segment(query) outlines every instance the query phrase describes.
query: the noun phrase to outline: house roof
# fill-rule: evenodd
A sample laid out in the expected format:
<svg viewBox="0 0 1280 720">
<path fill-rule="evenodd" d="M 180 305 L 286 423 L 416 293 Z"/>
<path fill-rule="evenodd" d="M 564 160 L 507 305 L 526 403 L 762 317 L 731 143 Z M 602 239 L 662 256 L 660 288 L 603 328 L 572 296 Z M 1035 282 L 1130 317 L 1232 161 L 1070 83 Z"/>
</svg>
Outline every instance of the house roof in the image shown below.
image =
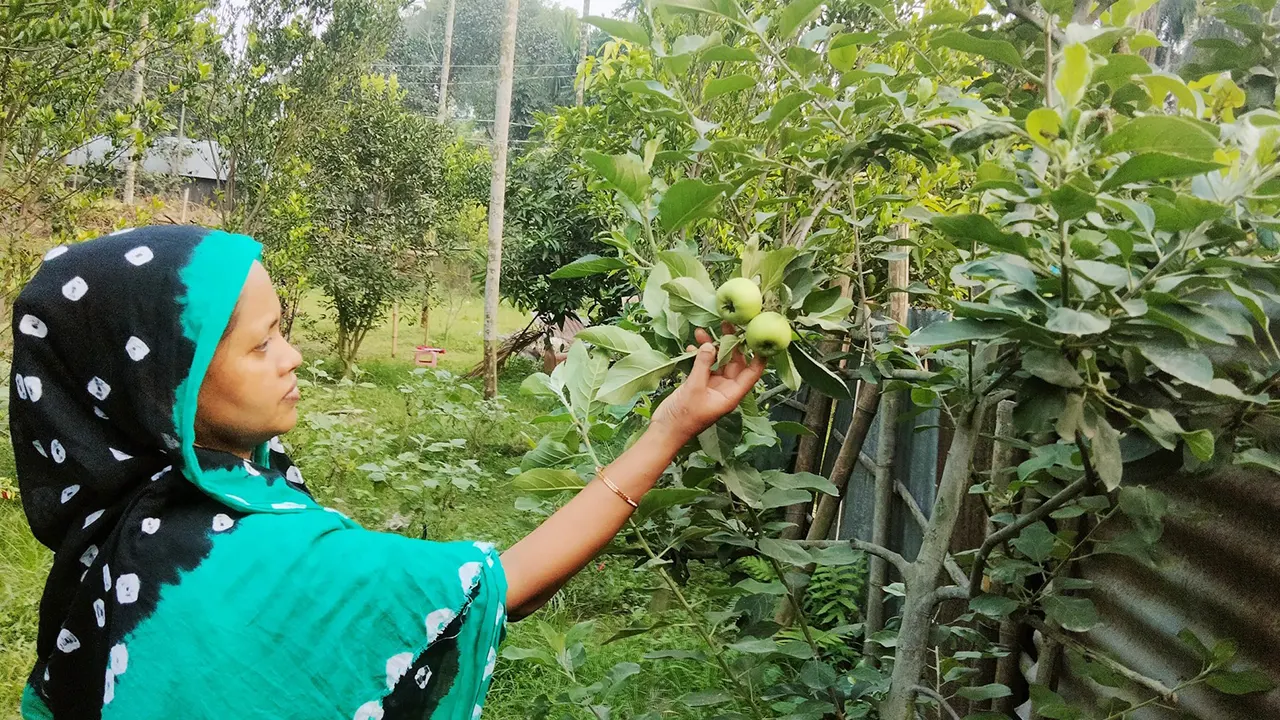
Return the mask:
<svg viewBox="0 0 1280 720">
<path fill-rule="evenodd" d="M 215 181 L 220 178 L 219 168 L 222 164 L 220 147 L 216 141 L 211 141 L 165 136 L 156 139 L 143 155 L 142 170 L 147 173 L 161 174 L 174 173 L 181 176 Z M 67 164 L 78 167 L 112 158 L 112 165 L 123 168 L 127 159 L 127 151 L 106 137 L 96 137 L 67 156 Z"/>
</svg>

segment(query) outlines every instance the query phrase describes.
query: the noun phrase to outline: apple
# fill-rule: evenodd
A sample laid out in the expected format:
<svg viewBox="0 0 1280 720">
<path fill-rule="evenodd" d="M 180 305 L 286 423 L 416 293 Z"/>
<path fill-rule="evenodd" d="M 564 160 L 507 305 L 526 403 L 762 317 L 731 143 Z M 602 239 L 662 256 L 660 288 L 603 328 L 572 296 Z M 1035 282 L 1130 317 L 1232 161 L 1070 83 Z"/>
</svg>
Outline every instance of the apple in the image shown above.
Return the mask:
<svg viewBox="0 0 1280 720">
<path fill-rule="evenodd" d="M 763 301 L 761 292 L 757 284 L 749 279 L 740 277 L 731 279 L 720 286 L 716 293 L 716 308 L 721 319 L 740 326 L 747 324 L 761 312 Z"/>
<path fill-rule="evenodd" d="M 753 351 L 767 357 L 775 355 L 786 350 L 790 343 L 792 330 L 790 324 L 783 315 L 773 312 L 759 313 L 746 327 L 746 342 Z"/>
</svg>

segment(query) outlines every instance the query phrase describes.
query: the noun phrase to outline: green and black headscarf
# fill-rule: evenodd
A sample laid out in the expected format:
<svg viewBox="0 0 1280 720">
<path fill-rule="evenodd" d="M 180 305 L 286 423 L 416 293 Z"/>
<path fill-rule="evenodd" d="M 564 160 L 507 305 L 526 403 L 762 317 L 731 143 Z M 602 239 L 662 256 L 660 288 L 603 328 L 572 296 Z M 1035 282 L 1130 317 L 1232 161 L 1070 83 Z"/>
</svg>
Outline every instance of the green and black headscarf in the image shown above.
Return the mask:
<svg viewBox="0 0 1280 720">
<path fill-rule="evenodd" d="M 504 629 L 506 582 L 496 551 L 489 543 L 434 543 L 365 530 L 341 514 L 315 502 L 278 440 L 257 449 L 251 461 L 194 446 L 194 422 L 200 385 L 261 246 L 248 237 L 189 227 L 151 227 L 125 231 L 50 252 L 15 304 L 10 420 L 22 501 L 33 532 L 56 555 L 41 603 L 37 661 L 23 696 L 25 718 L 319 718 L 469 720 L 479 717 Z"/>
</svg>

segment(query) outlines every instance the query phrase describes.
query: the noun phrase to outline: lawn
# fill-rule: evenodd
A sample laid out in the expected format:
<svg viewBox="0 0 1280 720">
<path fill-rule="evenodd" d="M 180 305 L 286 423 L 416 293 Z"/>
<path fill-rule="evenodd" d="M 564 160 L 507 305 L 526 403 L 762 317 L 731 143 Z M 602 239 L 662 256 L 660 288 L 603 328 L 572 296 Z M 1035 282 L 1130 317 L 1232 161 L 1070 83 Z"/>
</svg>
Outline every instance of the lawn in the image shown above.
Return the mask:
<svg viewBox="0 0 1280 720">
<path fill-rule="evenodd" d="M 345 511 L 368 527 L 436 540 L 483 539 L 508 547 L 538 524 L 539 514 L 518 508 L 507 472 L 541 434 L 529 421 L 548 409 L 518 392 L 519 382 L 535 368 L 527 361 L 514 360 L 501 381 L 498 401 L 481 401 L 478 381 L 460 378 L 481 358 L 482 302 L 474 297 L 458 304 L 445 339 L 444 312 L 434 314 L 430 341 L 447 349 L 439 372 L 415 371 L 407 355 L 422 338 L 416 323 L 401 326 L 399 358 L 390 359 L 391 337 L 387 325 L 369 334 L 359 359 L 360 375 L 343 383 L 328 375 L 324 337 L 331 329 L 315 296 L 305 306 L 311 319 L 296 335 L 309 363 L 300 375 L 306 380 L 299 427 L 284 439 L 319 499 Z M 631 677 L 610 700 L 617 718 L 657 711 L 671 718 L 692 717 L 678 699 L 688 692 L 715 685 L 715 669 L 708 663 L 692 661 L 643 661 L 644 652 L 655 649 L 694 649 L 698 641 L 690 630 L 677 626 L 604 645 L 620 628 L 651 623 L 652 574 L 634 572 L 631 559 L 605 556 L 582 572 L 537 615 L 510 626 L 505 647 L 540 649 L 582 621 L 592 622 L 585 641 L 586 661 L 573 674 L 522 660 L 499 659 L 484 718 L 525 720 L 540 694 L 554 695 L 602 679 L 618 661 L 642 662 L 644 671 Z M 31 537 L 17 502 L 0 500 L 0 718 L 15 717 L 19 697 L 33 658 L 38 603 L 51 554 Z M 695 598 L 723 580 L 716 572 L 695 567 L 690 592 Z M 528 318 L 505 306 L 499 320 L 502 334 L 522 329 Z M 11 448 L 0 446 L 0 478 L 13 478 Z M 593 718 L 585 708 L 568 717 Z"/>
</svg>

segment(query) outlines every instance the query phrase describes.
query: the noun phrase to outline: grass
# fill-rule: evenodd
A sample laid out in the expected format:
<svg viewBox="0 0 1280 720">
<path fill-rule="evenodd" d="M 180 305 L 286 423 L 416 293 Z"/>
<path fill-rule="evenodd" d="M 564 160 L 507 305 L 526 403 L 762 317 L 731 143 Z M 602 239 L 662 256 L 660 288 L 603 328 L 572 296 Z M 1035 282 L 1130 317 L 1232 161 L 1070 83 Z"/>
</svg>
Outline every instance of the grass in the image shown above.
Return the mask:
<svg viewBox="0 0 1280 720">
<path fill-rule="evenodd" d="M 440 366 L 451 375 L 415 373 L 407 352 L 421 340 L 416 325 L 401 327 L 399 358 L 390 359 L 391 337 L 387 324 L 370 333 L 361 351 L 359 382 L 337 383 L 323 377 L 326 335 L 333 327 L 322 315 L 319 299 L 312 296 L 304 308 L 313 319 L 294 336 L 313 366 L 314 383 L 305 388 L 299 427 L 284 439 L 319 499 L 341 509 L 372 529 L 391 530 L 434 540 L 484 539 L 506 548 L 535 527 L 541 517 L 515 508 L 517 498 L 506 473 L 541 434 L 529 421 L 549 409 L 518 393 L 519 382 L 535 368 L 527 361 L 514 360 L 500 383 L 500 402 L 480 403 L 477 382 L 460 379 L 480 358 L 482 306 L 478 298 L 459 303 L 445 340 L 444 312 L 435 312 L 431 341 L 447 349 Z M 696 717 L 678 701 L 687 692 L 716 686 L 717 671 L 710 663 L 691 661 L 643 661 L 643 653 L 655 649 L 697 649 L 698 639 L 677 617 L 669 617 L 673 625 L 646 635 L 603 644 L 620 629 L 656 620 L 650 610 L 655 576 L 634 571 L 631 558 L 605 557 L 579 574 L 547 606 L 525 621 L 511 625 L 505 647 L 546 648 L 547 639 L 585 620 L 594 623 L 586 644 L 588 661 L 573 675 L 528 661 L 499 660 L 484 716 L 489 720 L 525 720 L 540 694 L 555 697 L 575 686 L 598 682 L 617 662 L 639 662 L 645 668 L 608 699 L 616 717 L 631 717 L 654 710 L 669 718 Z M 38 605 L 51 556 L 30 534 L 18 503 L 0 500 L 0 718 L 14 717 L 25 679 L 33 661 Z M 464 446 L 417 453 L 432 463 L 425 471 L 415 467 L 402 478 L 377 481 L 360 466 L 394 458 L 402 452 L 457 438 Z M 695 567 L 689 593 L 697 597 L 724 580 L 716 571 Z M 528 318 L 505 306 L 500 316 L 501 333 L 522 329 Z M 0 477 L 13 477 L 11 450 L 6 441 L 0 449 Z M 461 490 L 452 483 L 459 478 L 476 480 L 477 486 Z M 580 709 L 564 717 L 591 718 L 587 710 Z"/>
</svg>

